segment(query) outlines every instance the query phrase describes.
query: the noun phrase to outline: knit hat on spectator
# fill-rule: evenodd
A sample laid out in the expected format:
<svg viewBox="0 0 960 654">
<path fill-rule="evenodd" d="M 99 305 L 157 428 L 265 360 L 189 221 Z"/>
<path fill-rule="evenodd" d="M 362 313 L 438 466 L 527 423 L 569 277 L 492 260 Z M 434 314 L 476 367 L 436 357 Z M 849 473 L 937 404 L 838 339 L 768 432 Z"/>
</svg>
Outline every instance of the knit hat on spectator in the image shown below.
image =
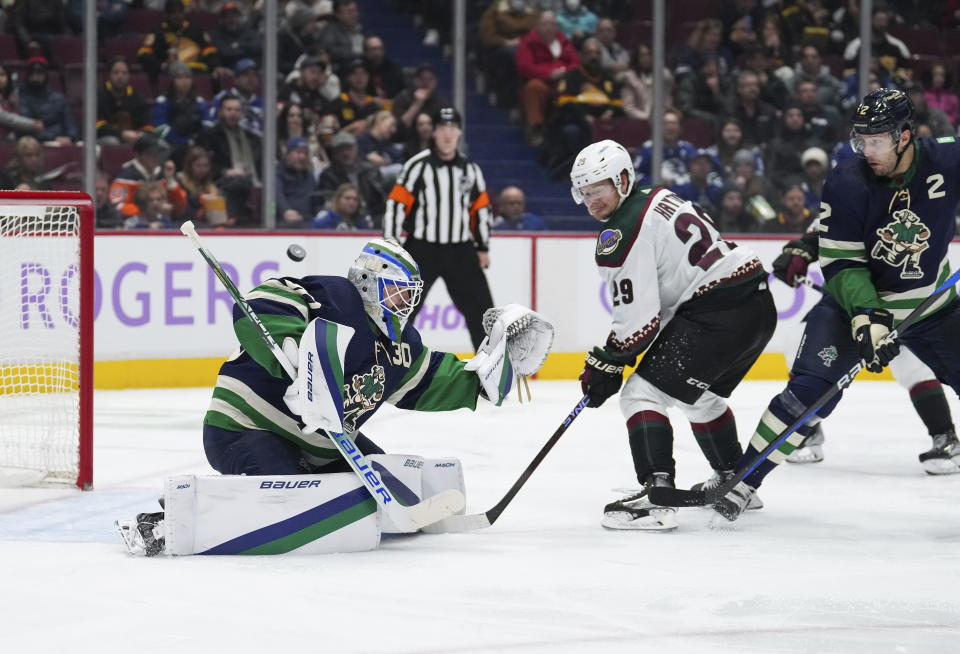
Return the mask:
<svg viewBox="0 0 960 654">
<path fill-rule="evenodd" d="M 746 149 L 740 149 L 734 154 L 733 161 L 734 166 L 741 164 L 748 164 L 755 167 L 755 154 L 753 151 Z"/>
<path fill-rule="evenodd" d="M 257 69 L 257 64 L 253 59 L 247 58 L 243 58 L 238 61 L 235 65 L 234 70 L 235 75 L 239 75 L 248 70 Z"/>
<path fill-rule="evenodd" d="M 219 13 L 221 16 L 226 13 L 230 11 L 241 13 L 239 6 L 233 2 L 226 2 L 220 7 Z"/>
<path fill-rule="evenodd" d="M 829 159 L 827 153 L 822 149 L 818 147 L 811 147 L 804 151 L 801 156 L 801 162 L 802 166 L 806 166 L 807 163 L 814 161 L 820 164 L 824 169 L 828 168 Z"/>
<path fill-rule="evenodd" d="M 308 148 L 309 145 L 306 139 L 301 137 L 292 137 L 287 140 L 285 148 L 285 152 L 290 152 L 298 148 Z"/>
<path fill-rule="evenodd" d="M 349 132 L 341 130 L 332 137 L 330 144 L 331 147 L 335 149 L 344 146 L 357 146 L 357 141 L 355 136 Z"/>
<path fill-rule="evenodd" d="M 29 72 L 32 72 L 39 69 L 45 72 L 49 69 L 49 62 L 44 56 L 34 56 L 27 60 L 26 67 Z"/>
</svg>

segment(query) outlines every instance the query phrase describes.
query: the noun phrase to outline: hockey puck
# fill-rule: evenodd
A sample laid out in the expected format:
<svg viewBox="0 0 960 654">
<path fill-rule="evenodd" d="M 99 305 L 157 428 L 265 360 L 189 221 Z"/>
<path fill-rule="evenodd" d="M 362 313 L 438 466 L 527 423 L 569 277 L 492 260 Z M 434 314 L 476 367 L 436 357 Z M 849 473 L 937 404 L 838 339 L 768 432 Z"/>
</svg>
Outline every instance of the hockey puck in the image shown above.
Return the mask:
<svg viewBox="0 0 960 654">
<path fill-rule="evenodd" d="M 287 256 L 292 260 L 296 262 L 302 262 L 306 255 L 306 250 L 301 246 L 297 244 L 291 244 L 287 250 Z"/>
</svg>

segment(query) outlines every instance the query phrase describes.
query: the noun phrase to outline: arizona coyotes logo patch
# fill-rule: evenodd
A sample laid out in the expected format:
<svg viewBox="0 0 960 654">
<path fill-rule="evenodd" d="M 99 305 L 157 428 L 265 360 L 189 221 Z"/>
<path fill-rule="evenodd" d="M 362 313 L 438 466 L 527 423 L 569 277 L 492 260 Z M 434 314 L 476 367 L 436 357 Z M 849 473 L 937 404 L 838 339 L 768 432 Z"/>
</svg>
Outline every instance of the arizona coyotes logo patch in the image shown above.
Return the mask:
<svg viewBox="0 0 960 654">
<path fill-rule="evenodd" d="M 817 355 L 822 359 L 825 366 L 830 367 L 832 363 L 838 358 L 838 352 L 836 347 L 831 345 L 822 349 Z"/>
<path fill-rule="evenodd" d="M 615 251 L 623 238 L 622 233 L 619 229 L 605 229 L 599 234 L 596 248 L 597 255 L 606 255 Z"/>
<path fill-rule="evenodd" d="M 893 221 L 876 231 L 880 239 L 874 246 L 870 256 L 891 266 L 901 268 L 900 279 L 918 279 L 923 277 L 923 272 L 920 266 L 920 258 L 923 252 L 929 248 L 928 240 L 931 234 L 930 230 L 911 209 L 899 209 L 892 212 Z"/>
<path fill-rule="evenodd" d="M 365 413 L 374 410 L 383 398 L 385 389 L 385 371 L 382 365 L 374 365 L 368 373 L 362 375 L 354 374 L 350 382 L 344 384 L 344 427 L 351 431 L 356 429 L 359 418 Z"/>
</svg>

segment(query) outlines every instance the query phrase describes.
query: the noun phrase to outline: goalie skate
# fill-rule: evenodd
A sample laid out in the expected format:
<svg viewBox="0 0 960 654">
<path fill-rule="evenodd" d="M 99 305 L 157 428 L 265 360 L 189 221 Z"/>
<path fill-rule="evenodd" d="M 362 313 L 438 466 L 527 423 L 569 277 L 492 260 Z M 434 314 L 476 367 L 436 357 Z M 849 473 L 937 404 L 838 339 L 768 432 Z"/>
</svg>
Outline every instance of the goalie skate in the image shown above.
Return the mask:
<svg viewBox="0 0 960 654">
<path fill-rule="evenodd" d="M 815 463 L 823 461 L 824 457 L 823 449 L 824 435 L 820 423 L 818 423 L 810 434 L 805 438 L 800 447 L 786 457 L 786 461 L 790 463 Z"/>
<path fill-rule="evenodd" d="M 691 491 L 698 491 L 711 490 L 723 484 L 733 477 L 735 471 L 731 470 L 714 471 L 713 475 L 706 481 L 695 484 L 691 487 Z M 755 491 L 751 496 L 745 510 L 756 510 L 761 509 L 765 506 L 762 500 Z"/>
<path fill-rule="evenodd" d="M 628 491 L 626 496 L 605 506 L 601 525 L 607 529 L 626 530 L 669 531 L 677 529 L 676 509 L 672 507 L 665 507 L 652 504 L 647 498 L 649 487 L 653 485 L 670 487 L 674 487 L 673 477 L 666 473 L 654 473 L 643 489 L 639 490 Z"/>
<path fill-rule="evenodd" d="M 116 521 L 115 525 L 121 538 L 129 553 L 133 555 L 140 555 L 149 557 L 158 555 L 164 551 L 165 541 L 163 534 L 163 512 L 155 513 L 139 513 L 134 520 Z"/>
<path fill-rule="evenodd" d="M 933 447 L 926 452 L 920 454 L 918 458 L 926 473 L 932 475 L 939 475 L 954 474 L 960 472 L 960 444 L 954 431 L 951 430 L 942 434 L 933 435 Z"/>
</svg>

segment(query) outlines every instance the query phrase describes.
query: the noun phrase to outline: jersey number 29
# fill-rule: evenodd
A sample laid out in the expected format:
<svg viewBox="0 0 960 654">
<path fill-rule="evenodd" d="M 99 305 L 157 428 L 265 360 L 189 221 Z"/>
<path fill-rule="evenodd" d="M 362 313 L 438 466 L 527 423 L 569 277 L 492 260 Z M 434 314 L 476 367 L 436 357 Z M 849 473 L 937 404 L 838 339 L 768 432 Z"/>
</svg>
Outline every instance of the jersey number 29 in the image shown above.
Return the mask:
<svg viewBox="0 0 960 654">
<path fill-rule="evenodd" d="M 618 306 L 621 304 L 629 304 L 633 302 L 634 296 L 632 285 L 632 281 L 628 278 L 611 281 L 612 299 L 613 306 Z"/>
</svg>

